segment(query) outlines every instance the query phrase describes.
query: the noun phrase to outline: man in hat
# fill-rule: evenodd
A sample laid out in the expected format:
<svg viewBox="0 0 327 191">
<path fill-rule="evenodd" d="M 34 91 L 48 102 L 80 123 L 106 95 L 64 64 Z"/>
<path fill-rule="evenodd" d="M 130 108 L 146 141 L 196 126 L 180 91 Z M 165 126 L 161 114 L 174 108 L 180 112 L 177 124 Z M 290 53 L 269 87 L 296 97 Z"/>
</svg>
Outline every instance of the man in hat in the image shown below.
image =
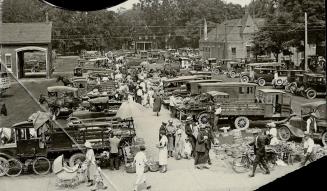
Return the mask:
<svg viewBox="0 0 327 191">
<path fill-rule="evenodd" d="M 313 154 L 314 142 L 313 140 L 308 132 L 305 132 L 304 139 L 304 159 L 301 163 L 302 167 L 303 166 L 305 165 L 307 161 L 313 160 L 314 152 Z"/>
<path fill-rule="evenodd" d="M 134 162 L 133 162 L 136 166 L 136 171 L 137 179 L 134 186 L 134 191 L 140 190 L 137 188 L 143 184 L 145 184 L 147 190 L 148 190 L 152 187 L 149 185 L 147 185 L 146 180 L 146 178 L 144 174 L 144 170 L 147 162 L 147 160 L 144 150 L 145 152 L 145 148 L 146 149 L 144 145 L 141 145 L 140 147 L 140 151 L 136 154 L 134 158 Z"/>
<path fill-rule="evenodd" d="M 159 129 L 159 142 L 161 138 L 161 137 L 162 134 L 166 135 L 167 133 L 167 127 L 166 129 L 167 123 L 163 122 L 162 123 L 162 124 Z"/>
<path fill-rule="evenodd" d="M 173 157 L 174 145 L 175 137 L 175 133 L 177 129 L 176 128 L 174 124 L 173 125 L 173 121 L 171 118 L 168 122 L 168 125 L 166 127 L 167 131 L 168 145 L 168 157 Z"/>
<path fill-rule="evenodd" d="M 270 174 L 270 172 L 268 168 L 265 160 L 266 154 L 265 146 L 268 144 L 269 144 L 268 137 L 259 133 L 260 131 L 261 130 L 257 130 L 253 132 L 254 136 L 254 141 L 255 142 L 251 143 L 254 147 L 254 151 L 255 157 L 253 164 L 253 169 L 252 174 L 248 175 L 251 177 L 254 177 L 255 175 L 256 168 L 258 164 L 261 164 L 264 169 L 266 170 L 265 174 Z"/>
<path fill-rule="evenodd" d="M 112 170 L 117 169 L 115 170 L 119 170 L 120 162 L 119 153 L 119 149 L 118 147 L 121 140 L 122 139 L 115 134 L 116 133 L 111 132 L 110 139 L 109 137 L 110 147 L 110 169 Z"/>
<path fill-rule="evenodd" d="M 309 133 L 310 132 L 310 128 L 313 128 L 316 133 L 317 131 L 317 124 L 316 122 L 317 116 L 313 111 L 308 117 L 306 121 L 306 133 Z"/>
<path fill-rule="evenodd" d="M 190 116 L 188 116 L 186 120 L 185 128 L 185 132 L 188 138 L 190 143 L 191 143 L 192 147 L 192 152 L 191 154 L 194 158 L 195 153 L 194 150 L 195 149 L 196 139 L 193 134 L 193 123 L 192 125 L 193 118 Z"/>
</svg>

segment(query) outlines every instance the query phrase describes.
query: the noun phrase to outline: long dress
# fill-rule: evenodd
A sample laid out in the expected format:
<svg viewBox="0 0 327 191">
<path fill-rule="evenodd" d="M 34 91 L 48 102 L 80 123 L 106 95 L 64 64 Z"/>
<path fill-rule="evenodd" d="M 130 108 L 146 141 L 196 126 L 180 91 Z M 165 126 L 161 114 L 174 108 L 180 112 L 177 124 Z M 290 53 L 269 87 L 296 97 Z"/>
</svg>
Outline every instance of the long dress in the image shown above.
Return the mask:
<svg viewBox="0 0 327 191">
<path fill-rule="evenodd" d="M 156 95 L 154 95 L 154 101 L 153 108 L 153 112 L 160 112 L 161 108 L 161 103 L 162 105 L 161 100 L 160 96 Z"/>
<path fill-rule="evenodd" d="M 166 136 L 164 135 L 163 135 L 160 140 L 159 145 L 160 145 L 159 152 L 159 165 L 167 165 L 168 157 L 168 149 L 167 151 L 168 140 Z"/>
<path fill-rule="evenodd" d="M 177 155 L 183 155 L 184 141 L 186 139 L 183 139 L 183 131 L 182 129 L 178 129 L 176 132 L 175 143 L 175 151 Z"/>
</svg>

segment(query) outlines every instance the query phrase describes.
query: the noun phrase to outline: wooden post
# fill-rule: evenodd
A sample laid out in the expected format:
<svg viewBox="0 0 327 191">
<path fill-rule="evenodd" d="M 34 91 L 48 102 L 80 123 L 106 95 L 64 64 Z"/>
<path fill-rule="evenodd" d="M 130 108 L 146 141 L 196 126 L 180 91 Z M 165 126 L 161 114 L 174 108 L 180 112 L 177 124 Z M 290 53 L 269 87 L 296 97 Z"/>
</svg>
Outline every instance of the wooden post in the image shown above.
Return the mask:
<svg viewBox="0 0 327 191">
<path fill-rule="evenodd" d="M 305 58 L 304 58 L 305 60 L 305 71 L 309 70 L 308 69 L 308 44 L 307 40 L 308 42 L 307 29 L 307 14 L 305 11 L 305 42 L 304 44 L 305 48 L 304 52 L 305 56 L 304 54 Z"/>
</svg>

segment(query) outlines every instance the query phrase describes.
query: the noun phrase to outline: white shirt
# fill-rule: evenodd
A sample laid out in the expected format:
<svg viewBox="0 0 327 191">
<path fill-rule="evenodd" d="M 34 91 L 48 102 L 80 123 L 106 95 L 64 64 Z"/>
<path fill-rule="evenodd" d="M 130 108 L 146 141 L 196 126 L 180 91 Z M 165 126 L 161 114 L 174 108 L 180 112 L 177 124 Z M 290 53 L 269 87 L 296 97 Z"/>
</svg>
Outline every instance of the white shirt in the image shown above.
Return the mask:
<svg viewBox="0 0 327 191">
<path fill-rule="evenodd" d="M 314 143 L 313 139 L 309 138 L 304 142 L 304 148 L 307 149 L 307 153 L 311 153 L 313 151 Z"/>
<path fill-rule="evenodd" d="M 269 134 L 273 136 L 273 137 L 277 137 L 277 129 L 276 128 L 272 128 L 269 130 Z"/>
<path fill-rule="evenodd" d="M 140 96 L 144 95 L 143 94 L 143 93 L 142 89 L 138 89 L 137 91 L 137 95 Z"/>
<path fill-rule="evenodd" d="M 94 164 L 95 164 L 95 157 L 93 149 L 88 149 L 86 153 L 86 161 L 90 162 Z"/>
<path fill-rule="evenodd" d="M 147 161 L 146 156 L 144 152 L 141 151 L 137 153 L 134 158 L 134 162 L 136 165 L 137 166 L 145 166 L 145 165 Z"/>
<path fill-rule="evenodd" d="M 270 142 L 270 145 L 275 146 L 273 145 L 278 145 L 279 143 L 279 141 L 277 137 L 273 137 Z"/>
<path fill-rule="evenodd" d="M 311 123 L 313 122 L 314 124 L 314 129 L 316 130 L 317 129 L 317 125 L 315 121 L 315 120 L 312 119 L 312 117 L 309 117 L 306 122 L 307 124 L 307 130 L 310 130 Z"/>
<path fill-rule="evenodd" d="M 220 115 L 222 111 L 221 107 L 217 108 L 215 110 L 215 115 Z"/>
</svg>

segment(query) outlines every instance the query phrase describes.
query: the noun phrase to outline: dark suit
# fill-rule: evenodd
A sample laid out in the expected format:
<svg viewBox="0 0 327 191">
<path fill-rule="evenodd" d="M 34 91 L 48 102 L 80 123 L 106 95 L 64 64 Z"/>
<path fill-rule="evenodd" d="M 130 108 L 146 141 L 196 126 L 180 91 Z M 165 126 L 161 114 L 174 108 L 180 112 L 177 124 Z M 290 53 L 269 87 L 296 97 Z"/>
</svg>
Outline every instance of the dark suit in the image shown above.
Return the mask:
<svg viewBox="0 0 327 191">
<path fill-rule="evenodd" d="M 192 129 L 190 125 L 191 125 L 191 123 L 187 123 L 185 126 L 185 131 L 186 135 L 187 135 L 192 147 L 192 151 L 191 155 L 194 156 L 195 145 L 196 143 L 196 138 L 194 137 Z"/>
<path fill-rule="evenodd" d="M 200 164 L 204 164 L 208 162 L 209 158 L 209 143 L 210 141 L 208 137 L 208 139 L 204 139 L 204 136 L 208 136 L 207 132 L 202 130 L 201 130 L 198 135 L 196 142 L 195 151 L 196 151 L 195 160 L 195 165 Z"/>
<path fill-rule="evenodd" d="M 269 170 L 267 166 L 266 161 L 265 159 L 266 155 L 265 145 L 268 145 L 269 144 L 269 140 L 267 136 L 263 135 L 258 135 L 255 139 L 253 143 L 255 158 L 253 162 L 253 175 L 255 172 L 256 168 L 258 164 L 261 164 L 262 166 L 266 171 L 267 172 L 269 172 Z"/>
</svg>

